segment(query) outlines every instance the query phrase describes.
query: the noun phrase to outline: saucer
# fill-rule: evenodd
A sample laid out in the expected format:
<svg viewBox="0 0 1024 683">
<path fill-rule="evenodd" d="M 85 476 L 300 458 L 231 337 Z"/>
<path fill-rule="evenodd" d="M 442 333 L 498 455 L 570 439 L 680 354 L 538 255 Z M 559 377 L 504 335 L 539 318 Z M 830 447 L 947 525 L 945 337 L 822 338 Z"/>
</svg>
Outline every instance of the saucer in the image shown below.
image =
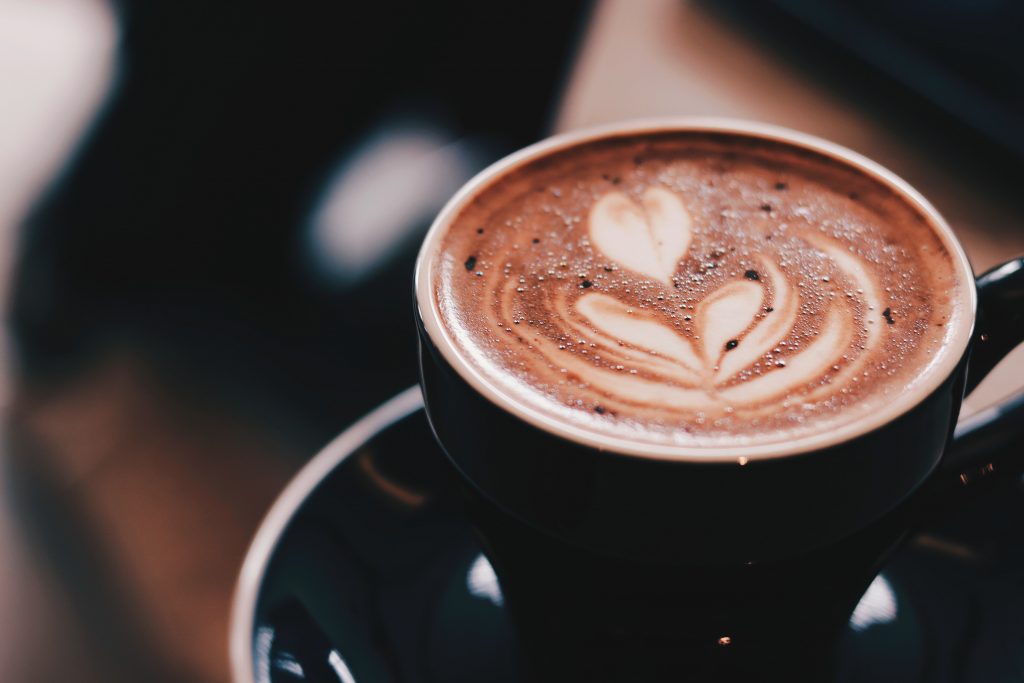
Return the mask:
<svg viewBox="0 0 1024 683">
<path fill-rule="evenodd" d="M 517 681 L 516 644 L 498 580 L 465 519 L 455 482 L 425 419 L 419 387 L 412 387 L 378 408 L 339 436 L 300 471 L 272 507 L 255 538 L 244 563 L 235 598 L 230 644 L 234 683 L 331 683 Z M 889 561 L 864 594 L 849 621 L 840 647 L 836 683 L 983 683 L 1024 681 L 1024 486 L 1019 480 L 1005 482 L 922 527 Z"/>
</svg>

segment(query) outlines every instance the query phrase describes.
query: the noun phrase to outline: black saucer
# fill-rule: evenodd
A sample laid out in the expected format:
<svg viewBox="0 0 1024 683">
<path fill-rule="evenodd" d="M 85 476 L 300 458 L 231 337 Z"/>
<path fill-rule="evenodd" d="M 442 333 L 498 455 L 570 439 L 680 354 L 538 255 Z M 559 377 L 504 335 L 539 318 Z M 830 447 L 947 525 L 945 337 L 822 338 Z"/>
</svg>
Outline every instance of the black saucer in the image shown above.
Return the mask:
<svg viewBox="0 0 1024 683">
<path fill-rule="evenodd" d="M 412 388 L 386 403 L 338 437 L 297 475 L 269 512 L 245 561 L 236 596 L 231 635 L 231 654 L 235 683 L 334 682 L 407 682 L 516 681 L 516 648 L 498 582 L 463 516 L 461 503 L 448 469 L 426 423 L 418 388 Z M 1024 682 L 1024 487 L 1019 480 L 1006 482 L 924 527 L 894 556 L 868 590 L 848 623 L 835 681 L 845 683 Z"/>
</svg>

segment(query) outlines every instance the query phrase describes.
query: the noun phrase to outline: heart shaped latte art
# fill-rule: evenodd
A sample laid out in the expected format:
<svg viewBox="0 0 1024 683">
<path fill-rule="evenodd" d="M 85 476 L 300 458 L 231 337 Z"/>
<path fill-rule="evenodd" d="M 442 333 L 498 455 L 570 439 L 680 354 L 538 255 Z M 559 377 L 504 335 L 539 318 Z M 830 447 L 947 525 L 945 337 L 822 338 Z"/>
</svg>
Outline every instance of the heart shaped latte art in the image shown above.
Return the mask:
<svg viewBox="0 0 1024 683">
<path fill-rule="evenodd" d="M 643 192 L 638 204 L 621 192 L 608 193 L 595 204 L 590 213 L 590 238 L 598 249 L 625 267 L 666 284 L 670 283 L 680 261 L 685 255 L 692 239 L 692 219 L 679 197 L 667 189 L 652 187 Z"/>
<path fill-rule="evenodd" d="M 852 300 L 833 301 L 824 313 L 825 319 L 812 339 L 801 344 L 797 353 L 788 353 L 785 361 L 773 358 L 794 330 L 800 307 L 800 296 L 778 264 L 758 254 L 758 269 L 738 276 L 706 295 L 693 309 L 694 338 L 682 335 L 652 313 L 638 310 L 608 293 L 590 292 L 577 298 L 574 311 L 590 325 L 573 324 L 573 329 L 597 347 L 605 359 L 644 373 L 578 368 L 595 387 L 622 400 L 638 403 L 656 402 L 691 410 L 705 410 L 720 406 L 752 407 L 772 401 L 831 373 L 832 381 L 842 381 L 860 370 L 862 363 L 846 355 L 854 339 Z M 648 188 L 638 202 L 617 191 L 603 196 L 591 209 L 589 227 L 591 242 L 610 261 L 669 286 L 692 240 L 692 218 L 680 198 L 665 188 Z M 869 311 L 878 307 L 880 300 L 866 268 L 857 257 L 826 238 L 807 238 L 807 247 L 829 261 L 852 283 Z M 866 329 L 860 354 L 878 345 L 878 328 Z M 830 391 L 827 384 L 807 392 L 802 400 L 811 400 Z M 841 357 L 849 361 L 836 365 Z"/>
</svg>

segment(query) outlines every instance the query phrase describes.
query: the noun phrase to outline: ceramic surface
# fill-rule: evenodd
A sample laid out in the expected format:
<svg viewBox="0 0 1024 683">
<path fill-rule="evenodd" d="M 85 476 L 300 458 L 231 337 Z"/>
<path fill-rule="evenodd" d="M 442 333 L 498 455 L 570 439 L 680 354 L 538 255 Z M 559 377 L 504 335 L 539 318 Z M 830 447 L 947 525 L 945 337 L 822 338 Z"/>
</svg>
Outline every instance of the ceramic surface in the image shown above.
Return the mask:
<svg viewBox="0 0 1024 683">
<path fill-rule="evenodd" d="M 467 522 L 457 484 L 427 425 L 418 388 L 410 389 L 361 420 L 318 455 L 285 490 L 254 541 L 239 584 L 231 635 L 234 683 L 426 681 L 516 681 L 519 672 L 516 639 L 498 580 Z M 843 683 L 1024 681 L 1024 526 L 1013 521 L 1024 519 L 1024 487 L 1017 478 L 998 481 L 930 518 L 887 563 L 856 606 L 843 636 L 834 681 Z M 687 679 L 685 660 L 680 662 L 679 677 Z"/>
</svg>

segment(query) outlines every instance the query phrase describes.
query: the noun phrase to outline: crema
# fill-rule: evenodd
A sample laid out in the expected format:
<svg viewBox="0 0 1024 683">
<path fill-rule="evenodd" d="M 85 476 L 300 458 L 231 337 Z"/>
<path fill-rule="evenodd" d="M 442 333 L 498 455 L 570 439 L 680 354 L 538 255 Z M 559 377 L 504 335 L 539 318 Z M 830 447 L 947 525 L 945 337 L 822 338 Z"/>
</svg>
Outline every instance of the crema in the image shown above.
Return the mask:
<svg viewBox="0 0 1024 683">
<path fill-rule="evenodd" d="M 588 430 L 644 442 L 707 446 L 775 442 L 824 431 L 878 409 L 919 380 L 941 356 L 953 329 L 961 288 L 951 255 L 924 215 L 883 182 L 821 154 L 768 140 L 703 132 L 669 132 L 600 139 L 558 151 L 511 169 L 471 196 L 439 241 L 431 277 L 438 310 L 460 356 L 479 373 L 523 405 Z"/>
</svg>

